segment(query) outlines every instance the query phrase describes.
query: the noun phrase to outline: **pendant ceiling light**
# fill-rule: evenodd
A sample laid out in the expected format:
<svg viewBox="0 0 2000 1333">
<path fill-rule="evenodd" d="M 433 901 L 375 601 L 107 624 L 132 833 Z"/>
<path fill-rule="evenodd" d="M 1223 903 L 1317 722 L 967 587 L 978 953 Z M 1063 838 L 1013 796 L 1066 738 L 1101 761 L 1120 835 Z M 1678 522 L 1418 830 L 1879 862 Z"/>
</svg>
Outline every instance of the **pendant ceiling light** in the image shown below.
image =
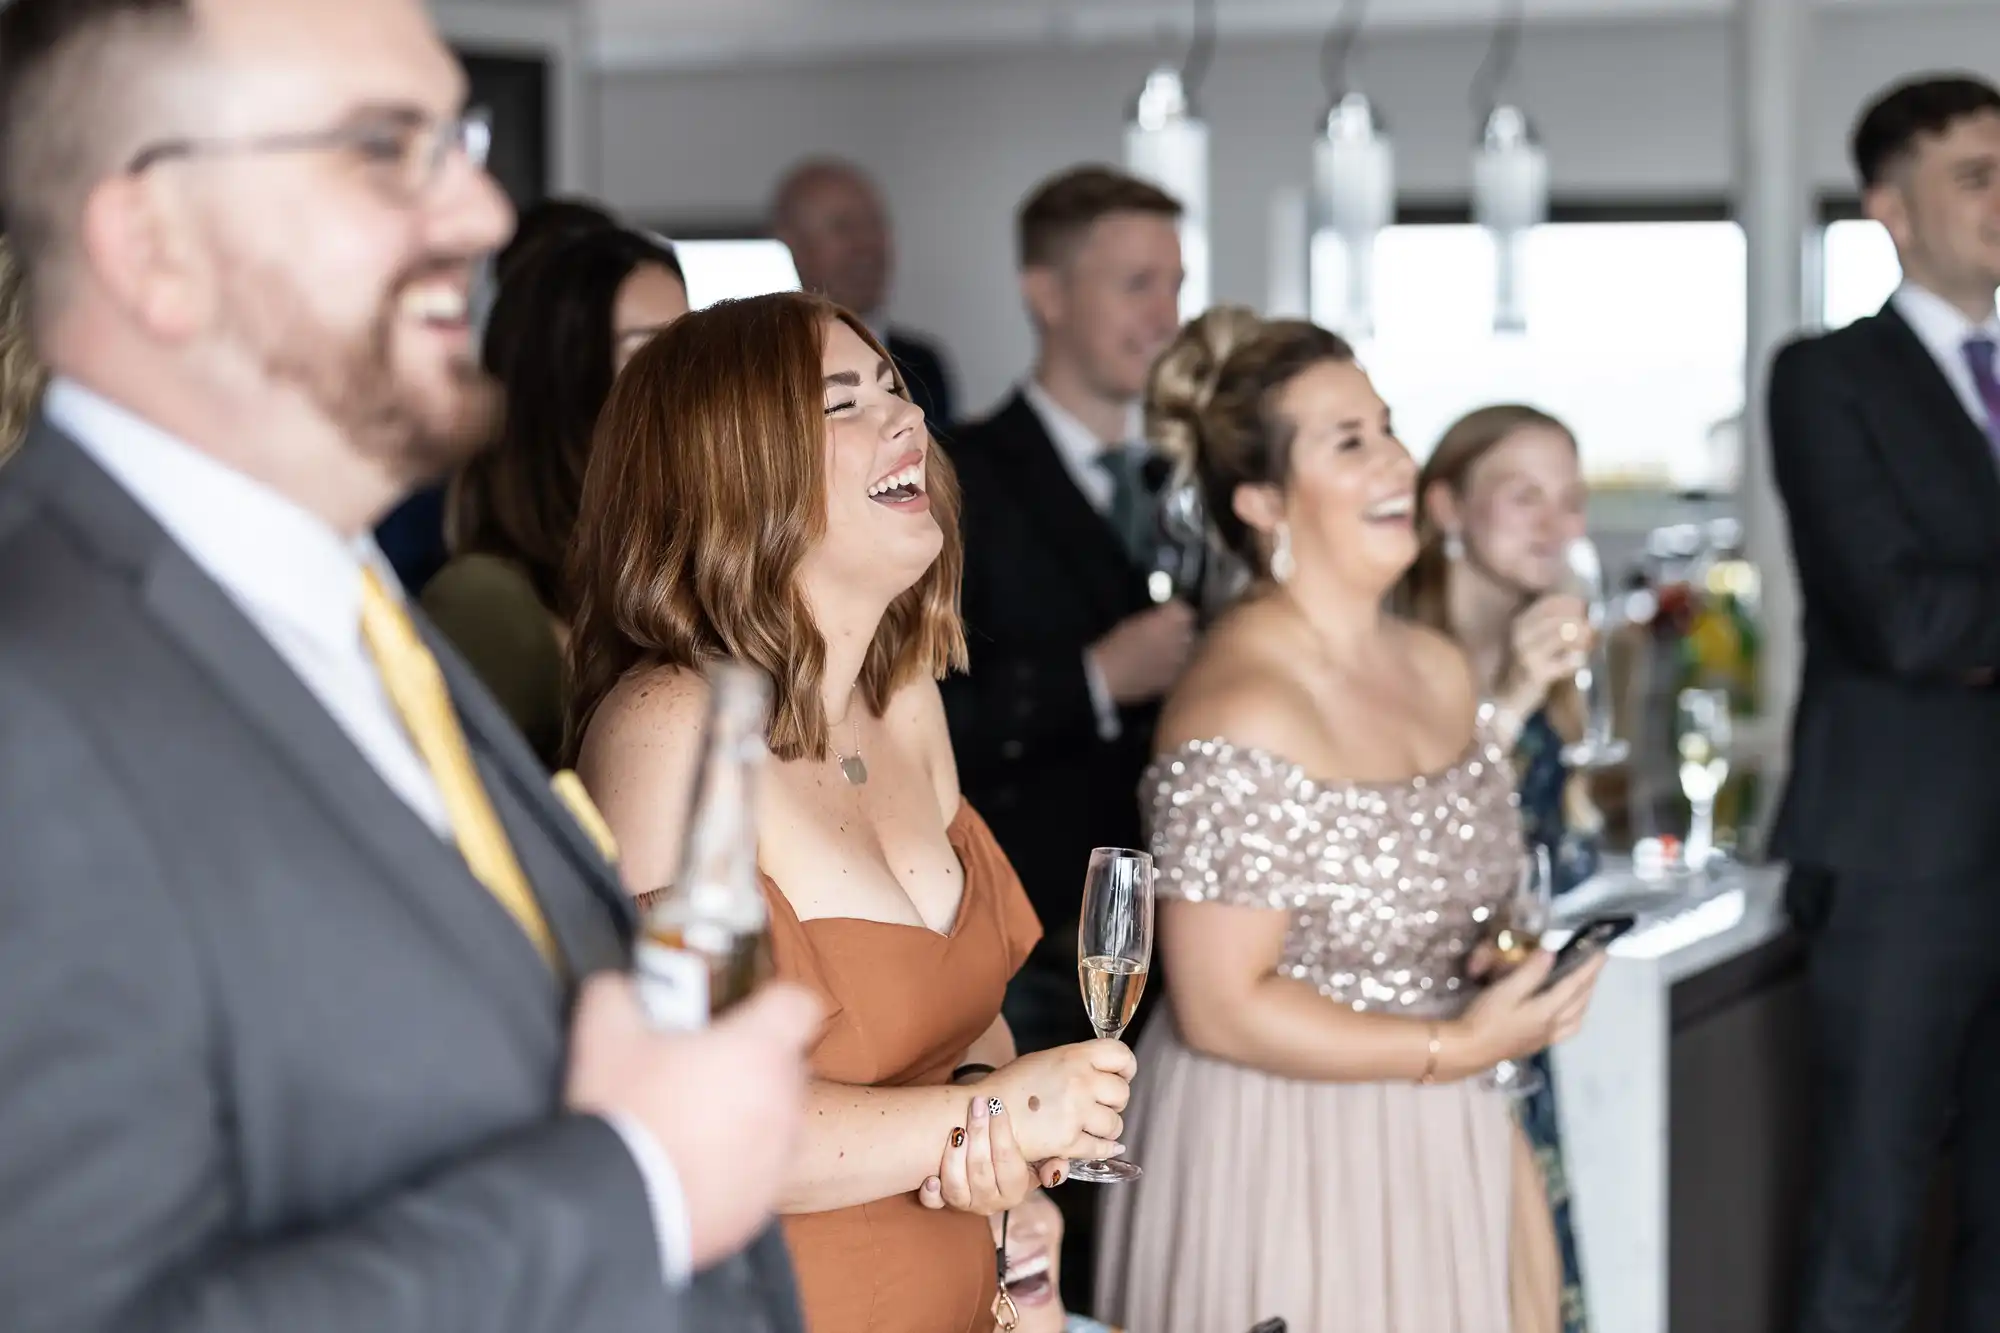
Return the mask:
<svg viewBox="0 0 2000 1333">
<path fill-rule="evenodd" d="M 1527 325 L 1525 300 L 1527 244 L 1533 229 L 1547 220 L 1549 197 L 1548 160 L 1527 116 L 1512 91 L 1522 21 L 1521 0 L 1507 0 L 1507 8 L 1496 25 L 1491 45 L 1473 86 L 1473 109 L 1479 126 L 1472 162 L 1474 220 L 1489 232 L 1494 242 L 1496 280 L 1494 326 L 1497 332 L 1523 332 Z"/>
<path fill-rule="evenodd" d="M 1180 231 L 1186 276 L 1179 299 L 1182 318 L 1193 318 L 1210 305 L 1209 188 L 1209 132 L 1194 103 L 1215 49 L 1214 0 L 1196 0 L 1193 34 L 1186 59 L 1179 69 L 1165 63 L 1152 71 L 1129 108 L 1124 137 L 1124 159 L 1127 170 L 1172 195 L 1184 208 Z"/>
<path fill-rule="evenodd" d="M 1348 0 L 1325 40 L 1322 54 L 1323 76 L 1329 103 L 1313 148 L 1311 271 L 1314 320 L 1357 341 L 1371 337 L 1374 323 L 1373 258 L 1376 236 L 1395 220 L 1394 156 L 1384 125 L 1369 98 L 1350 83 L 1348 68 L 1361 31 L 1366 0 Z"/>
</svg>

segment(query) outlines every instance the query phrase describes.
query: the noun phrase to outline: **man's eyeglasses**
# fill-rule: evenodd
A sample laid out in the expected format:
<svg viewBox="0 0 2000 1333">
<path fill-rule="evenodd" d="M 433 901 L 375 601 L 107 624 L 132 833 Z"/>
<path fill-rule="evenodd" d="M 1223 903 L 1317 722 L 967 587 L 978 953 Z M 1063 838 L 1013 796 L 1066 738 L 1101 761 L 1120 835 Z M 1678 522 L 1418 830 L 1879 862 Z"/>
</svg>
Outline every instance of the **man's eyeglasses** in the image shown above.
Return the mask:
<svg viewBox="0 0 2000 1333">
<path fill-rule="evenodd" d="M 240 154 L 298 153 L 332 151 L 353 152 L 401 196 L 412 199 L 427 192 L 437 181 L 454 151 L 462 153 L 474 167 L 484 168 L 493 140 L 490 113 L 478 107 L 456 117 L 440 119 L 417 108 L 404 108 L 331 129 L 233 138 L 184 138 L 159 141 L 140 150 L 127 165 L 127 174 L 138 175 L 163 162 Z"/>
</svg>

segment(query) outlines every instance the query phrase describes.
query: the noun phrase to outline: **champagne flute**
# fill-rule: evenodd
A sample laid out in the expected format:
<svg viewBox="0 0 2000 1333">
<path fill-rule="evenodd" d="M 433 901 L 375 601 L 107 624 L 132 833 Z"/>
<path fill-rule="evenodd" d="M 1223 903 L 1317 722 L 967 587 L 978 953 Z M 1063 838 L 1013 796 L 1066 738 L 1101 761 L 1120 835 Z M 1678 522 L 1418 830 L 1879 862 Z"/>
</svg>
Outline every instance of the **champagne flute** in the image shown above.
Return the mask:
<svg viewBox="0 0 2000 1333">
<path fill-rule="evenodd" d="M 1150 965 L 1154 914 L 1154 863 L 1149 853 L 1123 848 L 1099 848 L 1092 851 L 1087 868 L 1079 927 L 1078 972 L 1084 1003 L 1098 1039 L 1119 1039 L 1139 1005 Z M 1072 1161 L 1070 1179 L 1113 1184 L 1140 1177 L 1140 1168 L 1127 1160 Z"/>
<path fill-rule="evenodd" d="M 1553 876 L 1548 847 L 1536 841 L 1524 854 L 1516 886 L 1504 907 L 1492 943 L 1502 966 L 1512 968 L 1527 960 L 1539 947 L 1542 934 L 1549 928 L 1553 912 Z M 1502 1060 L 1482 1077 L 1481 1085 L 1517 1098 L 1530 1097 L 1544 1087 L 1544 1079 L 1531 1065 L 1512 1059 Z"/>
<path fill-rule="evenodd" d="M 1715 853 L 1714 813 L 1717 798 L 1728 777 L 1733 736 L 1729 694 L 1721 689 L 1688 688 L 1678 694 L 1676 735 L 1681 789 L 1690 804 L 1690 828 L 1683 855 L 1690 871 L 1704 870 Z"/>
<path fill-rule="evenodd" d="M 1610 626 L 1600 554 L 1589 536 L 1578 536 L 1567 545 L 1565 554 L 1575 592 L 1586 602 L 1594 640 L 1588 656 L 1573 678 L 1587 708 L 1584 736 L 1564 749 L 1562 759 L 1572 769 L 1594 770 L 1621 765 L 1629 755 L 1629 744 L 1614 735 L 1608 656 Z"/>
</svg>

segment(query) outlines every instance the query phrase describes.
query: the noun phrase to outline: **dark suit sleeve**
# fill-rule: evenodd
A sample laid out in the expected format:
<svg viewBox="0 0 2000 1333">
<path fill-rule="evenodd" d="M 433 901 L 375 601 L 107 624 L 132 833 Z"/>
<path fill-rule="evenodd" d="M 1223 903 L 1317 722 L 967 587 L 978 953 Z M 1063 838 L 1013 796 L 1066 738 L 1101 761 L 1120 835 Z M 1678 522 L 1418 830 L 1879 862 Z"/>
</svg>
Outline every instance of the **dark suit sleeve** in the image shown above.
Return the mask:
<svg viewBox="0 0 2000 1333">
<path fill-rule="evenodd" d="M 369 1207 L 275 1241 L 228 1248 L 216 1244 L 245 1202 L 233 1188 L 232 1080 L 255 1073 L 230 1067 L 213 976 L 159 869 L 142 819 L 86 731 L 40 692 L 0 671 L 0 1200 L 0 1322 L 12 1333 L 559 1333 L 621 1328 L 607 1312 L 658 1309 L 654 1330 L 686 1328 L 678 1302 L 665 1293 L 642 1178 L 612 1127 L 592 1117 L 564 1117 L 482 1145 Z"/>
<path fill-rule="evenodd" d="M 900 333 L 892 336 L 889 346 L 915 399 L 925 410 L 928 425 L 934 433 L 942 436 L 950 434 L 958 420 L 950 373 L 941 352 L 927 340 Z"/>
<path fill-rule="evenodd" d="M 1794 343 L 1779 354 L 1771 370 L 1768 407 L 1774 474 L 1788 515 L 1800 579 L 1817 612 L 1829 618 L 1855 653 L 1880 671 L 1907 678 L 1945 678 L 2000 664 L 2000 569 L 1989 562 L 1969 563 L 1942 558 L 1897 500 L 1895 484 L 1881 451 L 1916 442 L 1876 440 L 1856 402 L 1856 387 L 1824 341 Z"/>
<path fill-rule="evenodd" d="M 960 483 L 965 559 L 961 604 L 968 641 L 970 672 L 949 676 L 941 686 L 958 767 L 970 778 L 1004 775 L 1008 768 L 1047 759 L 1053 751 L 1073 751 L 1095 734 L 1098 723 L 1085 670 L 1085 644 L 1060 637 L 1032 638 L 1006 633 L 996 594 L 1007 585 L 1006 556 L 999 497 L 984 449 L 970 441 L 952 449 L 952 456 Z"/>
</svg>

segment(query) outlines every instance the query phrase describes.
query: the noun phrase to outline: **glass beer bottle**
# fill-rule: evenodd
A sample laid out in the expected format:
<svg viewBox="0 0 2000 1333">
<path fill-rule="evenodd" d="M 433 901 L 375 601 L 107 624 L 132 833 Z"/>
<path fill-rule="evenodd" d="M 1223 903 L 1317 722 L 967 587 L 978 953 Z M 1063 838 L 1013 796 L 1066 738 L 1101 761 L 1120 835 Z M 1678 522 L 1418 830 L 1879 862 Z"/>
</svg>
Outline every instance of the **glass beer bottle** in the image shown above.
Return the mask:
<svg viewBox="0 0 2000 1333">
<path fill-rule="evenodd" d="M 652 897 L 634 956 L 641 998 L 655 1027 L 681 1030 L 698 1028 L 748 995 L 770 972 L 768 917 L 757 865 L 757 786 L 765 757 L 771 690 L 766 676 L 752 668 L 724 662 L 707 671 L 710 695 L 697 774 L 678 869 L 673 884 Z"/>
</svg>

